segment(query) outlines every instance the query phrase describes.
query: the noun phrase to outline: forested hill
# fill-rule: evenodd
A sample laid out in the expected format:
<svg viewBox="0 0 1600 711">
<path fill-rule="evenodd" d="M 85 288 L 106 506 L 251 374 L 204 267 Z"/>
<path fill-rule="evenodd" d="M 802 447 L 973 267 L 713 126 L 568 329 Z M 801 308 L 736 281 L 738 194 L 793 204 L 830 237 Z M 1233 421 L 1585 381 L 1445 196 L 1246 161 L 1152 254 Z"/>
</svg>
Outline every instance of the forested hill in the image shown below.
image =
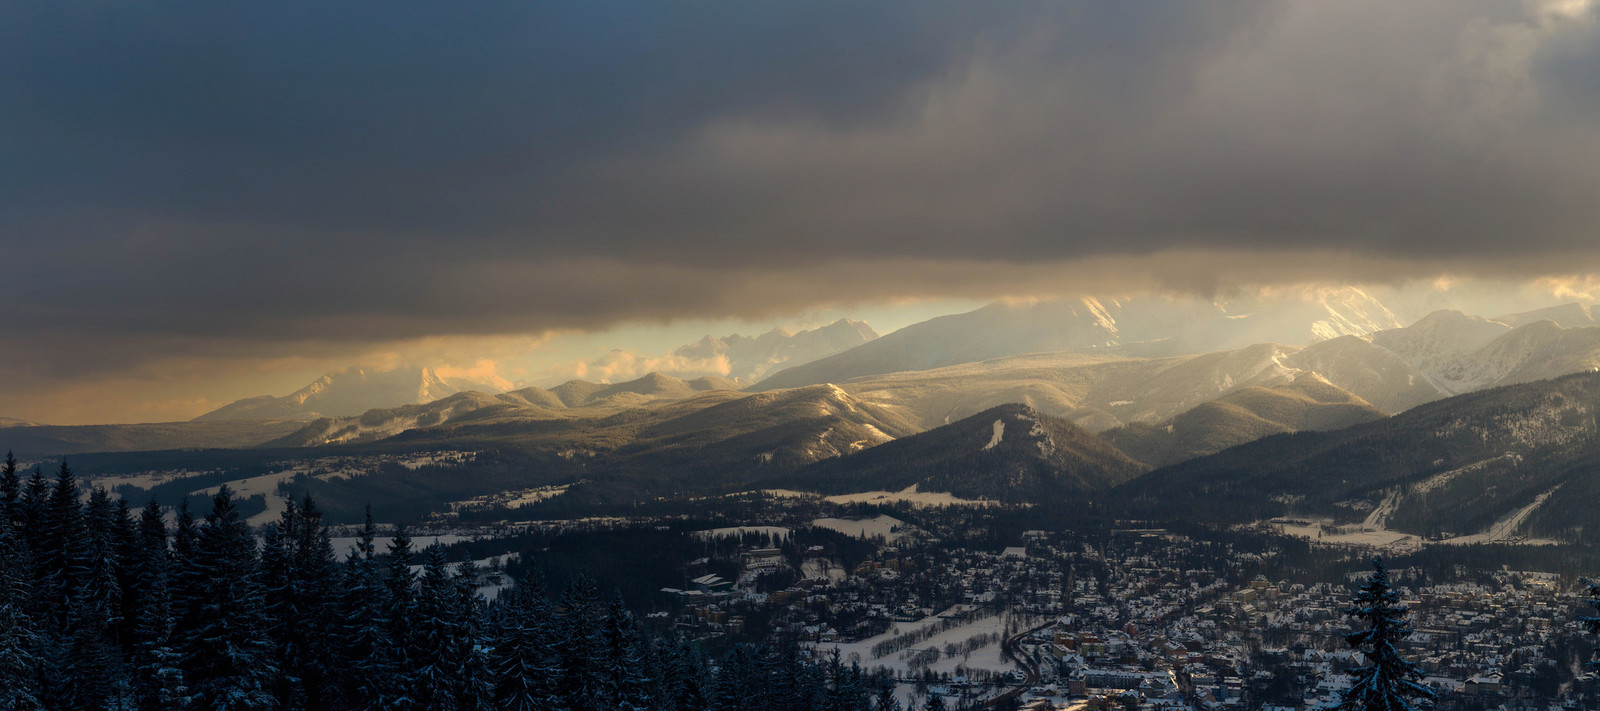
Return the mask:
<svg viewBox="0 0 1600 711">
<path fill-rule="evenodd" d="M 1388 418 L 1335 431 L 1277 435 L 1146 474 L 1121 486 L 1117 492 L 1127 516 L 1234 522 L 1286 515 L 1328 517 L 1344 522 L 1373 518 L 1373 524 L 1420 535 L 1470 535 L 1499 524 L 1512 527 L 1503 534 L 1592 542 L 1600 526 L 1600 512 L 1592 504 L 1600 494 L 1600 473 L 1594 466 L 1600 451 L 1600 373 L 1585 373 L 1466 394 L 1427 404 Z"/>
<path fill-rule="evenodd" d="M 151 505 L 136 513 L 97 488 L 83 504 L 76 477 L 64 466 L 53 479 L 19 480 L 10 465 L 0 479 L 0 709 L 203 709 L 220 711 L 282 709 L 542 710 L 559 711 L 765 709 L 868 711 L 884 686 L 852 666 L 804 661 L 793 648 L 738 647 L 715 664 L 682 640 L 649 634 L 620 601 L 605 602 L 591 581 L 579 578 L 551 601 L 533 577 L 488 603 L 477 594 L 479 574 L 470 563 L 447 565 L 440 548 L 417 554 L 402 528 L 380 555 L 369 523 L 354 554 L 340 563 L 315 505 L 292 506 L 259 543 L 223 489 L 202 521 L 183 508 L 170 531 L 160 507 Z"/>
<path fill-rule="evenodd" d="M 960 497 L 1022 502 L 1052 501 L 1093 491 L 1105 490 L 1142 472 L 1144 467 L 1095 435 L 1066 420 L 1045 415 L 1025 405 L 1012 404 L 995 407 L 959 421 L 882 444 L 847 456 L 824 459 L 777 481 L 785 487 L 833 494 L 874 490 L 898 491 L 915 484 L 923 492 L 948 492 Z"/>
</svg>

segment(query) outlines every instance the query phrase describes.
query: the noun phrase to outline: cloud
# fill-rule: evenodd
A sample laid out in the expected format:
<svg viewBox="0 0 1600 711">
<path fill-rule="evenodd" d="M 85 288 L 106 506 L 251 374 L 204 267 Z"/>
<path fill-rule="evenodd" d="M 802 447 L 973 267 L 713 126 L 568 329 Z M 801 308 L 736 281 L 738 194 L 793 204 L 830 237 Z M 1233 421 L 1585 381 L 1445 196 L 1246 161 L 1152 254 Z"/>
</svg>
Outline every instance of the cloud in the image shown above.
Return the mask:
<svg viewBox="0 0 1600 711">
<path fill-rule="evenodd" d="M 1179 4 L 1158 2 L 980 4 L 936 1 L 870 6 L 841 1 L 726 4 L 389 3 L 381 14 L 356 5 L 298 2 L 168 7 L 69 1 L 0 9 L 0 152 L 0 218 L 6 226 L 7 297 L 0 302 L 3 396 L 189 357 L 237 363 L 253 358 L 339 359 L 425 338 L 494 337 L 679 319 L 766 317 L 818 306 L 911 298 L 1030 296 L 1102 290 L 1216 292 L 1251 284 L 1569 275 L 1600 270 L 1600 133 L 1600 28 L 1593 3 L 1458 0 Z"/>
<path fill-rule="evenodd" d="M 727 356 L 694 357 L 676 353 L 654 356 L 643 354 L 634 349 L 613 349 L 602 356 L 591 360 L 562 363 L 554 366 L 545 380 L 556 382 L 572 378 L 611 383 L 633 380 L 651 373 L 656 373 L 689 378 L 711 375 L 727 376 L 732 371 Z"/>
</svg>

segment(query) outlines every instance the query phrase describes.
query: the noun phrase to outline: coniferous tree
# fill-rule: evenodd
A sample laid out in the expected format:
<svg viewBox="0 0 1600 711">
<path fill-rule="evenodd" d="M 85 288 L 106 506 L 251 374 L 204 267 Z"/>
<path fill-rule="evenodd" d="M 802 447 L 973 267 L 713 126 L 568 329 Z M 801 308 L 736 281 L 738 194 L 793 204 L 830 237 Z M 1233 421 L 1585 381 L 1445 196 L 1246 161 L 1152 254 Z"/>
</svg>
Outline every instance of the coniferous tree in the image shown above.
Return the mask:
<svg viewBox="0 0 1600 711">
<path fill-rule="evenodd" d="M 663 673 L 662 693 L 664 697 L 663 708 L 673 711 L 699 711 L 708 708 L 707 685 L 711 679 L 704 658 L 691 645 L 680 639 L 672 639 L 663 644 Z"/>
<path fill-rule="evenodd" d="M 757 708 L 749 700 L 756 677 L 756 663 L 750 649 L 744 645 L 737 645 L 724 658 L 714 677 L 713 686 L 709 707 L 713 711 L 744 711 Z"/>
<path fill-rule="evenodd" d="M 441 547 L 433 546 L 427 550 L 425 566 L 416 599 L 414 624 L 411 636 L 411 651 L 406 655 L 412 666 L 402 672 L 410 690 L 407 695 L 419 708 L 442 711 L 453 711 L 458 708 L 462 690 L 458 684 L 461 677 L 460 641 L 464 635 L 455 592 Z"/>
<path fill-rule="evenodd" d="M 21 539 L 20 530 L 11 524 L 9 507 L 6 518 L 0 518 L 0 709 L 33 709 L 39 706 L 38 682 L 40 661 L 37 655 L 40 640 L 37 628 L 24 603 L 31 596 L 30 573 L 27 563 L 27 551 Z M 14 462 L 8 452 L 6 467 L 14 481 Z"/>
<path fill-rule="evenodd" d="M 173 626 L 170 587 L 170 558 L 165 520 L 160 505 L 152 498 L 141 511 L 136 530 L 125 591 L 128 612 L 129 650 L 136 707 L 142 711 L 158 711 L 177 707 L 185 691 L 177 654 L 171 646 L 170 634 Z"/>
<path fill-rule="evenodd" d="M 81 508 L 81 492 L 71 468 L 63 460 L 47 499 L 43 503 L 36 522 L 30 523 L 33 533 L 35 574 L 34 579 L 35 593 L 41 597 L 48 617 L 46 621 L 52 628 L 63 629 L 67 628 L 68 599 L 81 585 L 88 569 L 87 550 L 88 541 Z"/>
<path fill-rule="evenodd" d="M 183 499 L 178 507 L 171 539 L 168 574 L 170 607 L 173 624 L 170 634 L 172 641 L 189 639 L 202 621 L 197 611 L 198 602 L 197 597 L 202 581 L 198 578 L 204 573 L 198 559 L 198 525 L 190 509 L 188 499 Z"/>
<path fill-rule="evenodd" d="M 41 466 L 36 465 L 23 490 L 21 497 L 21 509 L 14 519 L 14 523 L 22 528 L 25 533 L 37 532 L 43 516 L 44 507 L 50 493 L 49 484 L 43 474 Z"/>
<path fill-rule="evenodd" d="M 21 524 L 16 517 L 20 514 L 21 494 L 21 482 L 17 474 L 18 464 L 12 451 L 8 450 L 3 464 L 0 468 L 0 523 L 13 524 Z"/>
<path fill-rule="evenodd" d="M 627 608 L 619 592 L 607 607 L 604 616 L 602 638 L 603 648 L 600 673 L 601 685 L 600 698 L 606 707 L 627 711 L 640 711 L 650 708 L 652 703 L 648 675 L 648 654 L 635 619 Z"/>
<path fill-rule="evenodd" d="M 336 622 L 339 663 L 336 682 L 343 707 L 360 711 L 382 710 L 393 686 L 395 673 L 391 661 L 387 615 L 390 608 L 389 591 L 382 578 L 375 554 L 376 529 L 368 506 L 364 525 L 356 544 L 345 564 L 342 576 L 344 583 L 338 606 L 338 618 Z"/>
<path fill-rule="evenodd" d="M 329 537 L 314 502 L 308 496 L 301 504 L 288 500 L 279 521 L 269 528 L 263 539 L 262 562 L 266 610 L 279 671 L 273 690 L 281 709 L 323 708 L 337 695 L 333 675 L 339 661 L 328 641 L 332 637 L 338 614 L 335 597 L 336 567 Z"/>
<path fill-rule="evenodd" d="M 530 571 L 514 588 L 502 594 L 492 660 L 495 705 L 506 711 L 534 711 L 551 707 L 554 702 L 554 663 L 551 652 L 554 641 L 553 631 L 549 623 L 550 610 L 541 581 L 535 572 Z"/>
<path fill-rule="evenodd" d="M 560 619 L 561 627 L 557 643 L 558 659 L 557 694 L 559 706 L 567 711 L 599 711 L 600 680 L 598 667 L 600 619 L 598 600 L 594 584 L 587 576 L 579 575 L 562 594 Z"/>
<path fill-rule="evenodd" d="M 106 706 L 117 688 L 119 651 L 116 642 L 121 601 L 116 566 L 116 537 L 121 526 L 115 519 L 118 511 L 103 488 L 92 489 L 78 534 L 82 540 L 64 547 L 63 555 L 71 587 L 61 591 L 66 597 L 65 626 L 62 631 L 67 641 L 66 653 L 60 664 L 63 684 L 56 696 L 72 708 L 101 708 Z"/>
<path fill-rule="evenodd" d="M 945 711 L 946 707 L 943 697 L 938 691 L 932 691 L 923 706 L 924 711 Z"/>
<path fill-rule="evenodd" d="M 293 573 L 298 582 L 300 618 L 298 623 L 305 648 L 296 668 L 296 672 L 312 708 L 326 708 L 337 696 L 337 669 L 341 661 L 335 645 L 329 643 L 341 621 L 339 606 L 339 565 L 323 515 L 308 495 L 299 506 L 300 520 L 291 539 L 293 546 Z"/>
<path fill-rule="evenodd" d="M 187 685 L 186 706 L 220 711 L 240 711 L 271 708 L 274 700 L 269 689 L 276 671 L 273 665 L 260 585 L 255 538 L 233 504 L 230 490 L 224 485 L 213 498 L 213 508 L 196 533 L 193 558 L 187 563 L 194 568 L 190 623 L 191 634 L 179 640 L 183 674 Z"/>
<path fill-rule="evenodd" d="M 414 650 L 413 627 L 416 610 L 416 580 L 411 568 L 415 560 L 410 535 L 405 526 L 399 526 L 390 542 L 387 585 L 388 591 L 388 606 L 384 616 L 387 623 L 388 644 L 383 651 L 387 657 L 385 665 L 390 674 L 387 679 L 390 683 L 379 702 L 382 708 L 405 709 L 420 708 L 409 694 L 409 675 L 415 668 L 415 661 L 408 656 Z"/>
<path fill-rule="evenodd" d="M 277 699 L 276 707 L 288 711 L 296 711 L 305 707 L 305 694 L 295 669 L 301 666 L 301 656 L 306 646 L 299 627 L 299 596 L 294 589 L 297 582 L 291 574 L 291 554 L 284 539 L 284 524 L 280 522 L 266 528 L 261 537 L 260 560 L 261 583 L 267 635 L 271 643 L 277 673 L 271 684 L 272 695 Z M 299 518 L 297 505 L 290 501 L 283 516 Z"/>
<path fill-rule="evenodd" d="M 457 665 L 459 676 L 457 690 L 459 707 L 464 711 L 491 711 L 497 708 L 494 703 L 494 680 L 488 646 L 487 608 L 478 588 L 479 569 L 471 560 L 458 563 L 452 580 L 459 623 L 458 637 L 455 642 L 455 652 L 459 658 Z"/>
<path fill-rule="evenodd" d="M 1365 624 L 1365 628 L 1346 634 L 1345 639 L 1348 644 L 1362 653 L 1368 664 L 1356 670 L 1356 682 L 1344 696 L 1340 708 L 1349 711 L 1410 711 L 1410 698 L 1432 699 L 1435 695 L 1433 691 L 1417 682 L 1424 676 L 1416 665 L 1403 657 L 1397 644 L 1409 634 L 1408 610 L 1400 601 L 1400 594 L 1391 587 L 1388 573 L 1381 558 L 1374 558 L 1374 571 L 1367 581 L 1351 598 L 1352 606 L 1345 610 L 1346 614 Z"/>
<path fill-rule="evenodd" d="M 880 685 L 873 706 L 873 711 L 902 711 L 901 705 L 895 693 L 895 686 L 892 681 L 885 679 Z"/>
</svg>

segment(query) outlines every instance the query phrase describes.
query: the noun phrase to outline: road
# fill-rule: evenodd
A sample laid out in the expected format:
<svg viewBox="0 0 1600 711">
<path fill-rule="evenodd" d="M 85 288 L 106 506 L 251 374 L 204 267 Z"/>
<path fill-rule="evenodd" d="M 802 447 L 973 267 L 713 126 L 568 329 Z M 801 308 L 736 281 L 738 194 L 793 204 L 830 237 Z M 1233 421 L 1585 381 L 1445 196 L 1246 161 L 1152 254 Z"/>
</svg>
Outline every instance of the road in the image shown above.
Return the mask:
<svg viewBox="0 0 1600 711">
<path fill-rule="evenodd" d="M 1029 690 L 1039 682 L 1040 674 L 1038 666 L 1032 659 L 1021 654 L 1019 650 L 1021 640 L 1029 635 L 1053 625 L 1056 621 L 1052 619 L 1034 627 L 1020 632 L 1004 640 L 1001 653 L 1027 672 L 1027 677 L 1023 683 L 984 703 L 983 708 L 991 708 L 1006 700 L 1013 699 Z"/>
</svg>

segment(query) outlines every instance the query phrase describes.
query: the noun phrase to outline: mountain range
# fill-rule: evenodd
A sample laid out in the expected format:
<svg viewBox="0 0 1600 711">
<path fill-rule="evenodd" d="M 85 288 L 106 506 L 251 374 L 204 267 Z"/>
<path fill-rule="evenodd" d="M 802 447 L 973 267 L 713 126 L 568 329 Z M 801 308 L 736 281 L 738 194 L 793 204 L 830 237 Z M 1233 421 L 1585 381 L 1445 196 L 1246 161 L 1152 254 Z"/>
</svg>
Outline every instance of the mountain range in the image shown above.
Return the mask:
<svg viewBox="0 0 1600 711">
<path fill-rule="evenodd" d="M 1359 288 L 1343 287 L 1295 297 L 1242 299 L 1235 302 L 1180 300 L 1157 297 L 1134 299 L 1074 299 L 1020 303 L 998 302 L 968 313 L 940 317 L 912 325 L 839 354 L 780 371 L 755 386 L 759 390 L 831 382 L 840 384 L 865 376 L 923 370 L 1020 354 L 1044 352 L 1109 352 L 1149 357 L 1170 356 L 1228 350 L 1261 343 L 1301 344 L 1344 335 L 1362 335 L 1403 325 L 1393 313 Z"/>
<path fill-rule="evenodd" d="M 261 396 L 240 400 L 194 418 L 198 422 L 232 420 L 304 420 L 320 418 L 359 415 L 369 410 L 433 401 L 467 390 L 502 392 L 511 388 L 511 384 L 500 377 L 441 377 L 434 369 L 420 366 L 404 366 L 387 370 L 355 368 L 322 376 L 303 388 L 285 396 Z"/>
<path fill-rule="evenodd" d="M 1591 504 L 1600 493 L 1600 470 L 1595 463 L 1600 452 L 1600 373 L 1579 374 L 1479 391 L 1424 405 L 1394 416 L 1334 431 L 1280 434 L 1157 470 L 1122 485 L 1117 492 L 1131 516 L 1173 516 L 1221 522 L 1242 522 L 1277 517 L 1310 518 L 1431 537 L 1496 536 L 1504 540 L 1516 536 L 1593 541 L 1600 530 L 1600 511 Z"/>
<path fill-rule="evenodd" d="M 1044 415 L 1026 405 L 1010 404 L 992 408 L 961 421 L 890 441 L 849 456 L 819 460 L 779 480 L 778 484 L 789 488 L 835 494 L 868 491 L 901 491 L 914 485 L 918 491 L 946 492 L 962 498 L 1020 502 L 1048 501 L 1075 494 L 1108 489 L 1134 477 L 1148 469 L 1102 439 L 1064 419 Z"/>
</svg>

